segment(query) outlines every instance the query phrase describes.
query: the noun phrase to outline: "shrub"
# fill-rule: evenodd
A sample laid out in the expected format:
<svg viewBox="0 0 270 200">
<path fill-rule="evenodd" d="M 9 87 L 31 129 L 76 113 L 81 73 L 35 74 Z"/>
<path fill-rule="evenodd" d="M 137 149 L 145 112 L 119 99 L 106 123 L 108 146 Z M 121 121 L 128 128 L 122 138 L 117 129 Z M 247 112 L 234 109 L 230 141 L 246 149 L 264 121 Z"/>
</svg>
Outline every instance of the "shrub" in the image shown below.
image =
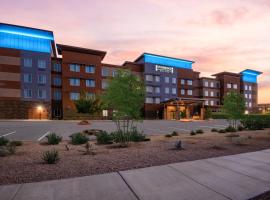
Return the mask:
<svg viewBox="0 0 270 200">
<path fill-rule="evenodd" d="M 175 143 L 175 148 L 178 150 L 183 150 L 184 149 L 183 144 L 184 143 L 180 140 Z"/>
<path fill-rule="evenodd" d="M 10 155 L 11 154 L 12 155 L 16 153 L 16 145 L 10 144 L 9 143 L 6 147 Z"/>
<path fill-rule="evenodd" d="M 255 115 L 245 115 L 241 122 L 244 127 L 245 128 L 251 130 L 261 130 L 265 128 L 270 128 L 270 115 L 257 115 L 253 114 Z"/>
<path fill-rule="evenodd" d="M 55 145 L 60 144 L 58 143 L 62 141 L 62 137 L 59 136 L 54 133 L 51 133 L 46 136 L 47 139 L 47 143 L 51 145 Z"/>
<path fill-rule="evenodd" d="M 212 118 L 215 119 L 228 119 L 228 116 L 226 114 L 219 112 L 213 112 L 212 114 Z"/>
<path fill-rule="evenodd" d="M 238 132 L 239 131 L 243 131 L 244 129 L 244 127 L 240 125 L 237 127 Z"/>
<path fill-rule="evenodd" d="M 6 146 L 0 146 L 0 157 L 4 157 L 9 155 L 10 153 L 7 148 Z"/>
<path fill-rule="evenodd" d="M 8 144 L 18 146 L 22 146 L 23 144 L 23 142 L 21 141 L 12 141 Z"/>
<path fill-rule="evenodd" d="M 205 132 L 201 129 L 197 129 L 199 130 L 196 130 L 196 134 L 203 134 Z"/>
<path fill-rule="evenodd" d="M 9 140 L 8 139 L 4 137 L 0 137 L 0 146 L 4 146 L 8 144 Z"/>
<path fill-rule="evenodd" d="M 127 143 L 131 141 L 131 138 L 129 133 L 124 133 L 123 131 L 119 130 L 120 131 L 116 131 L 112 133 L 111 133 L 113 140 L 113 142 L 118 143 L 124 144 L 121 146 L 126 147 L 127 145 Z"/>
<path fill-rule="evenodd" d="M 60 160 L 59 155 L 57 150 L 53 149 L 54 150 L 47 151 L 42 154 L 42 159 L 45 163 L 50 164 L 54 164 L 58 162 Z"/>
<path fill-rule="evenodd" d="M 228 132 L 236 132 L 237 131 L 234 127 L 230 126 L 229 126 L 225 128 L 225 131 Z"/>
<path fill-rule="evenodd" d="M 213 129 L 212 127 L 211 132 L 218 132 L 218 129 L 214 128 Z"/>
<path fill-rule="evenodd" d="M 226 133 L 226 130 L 222 129 L 221 129 L 217 132 L 222 133 Z"/>
<path fill-rule="evenodd" d="M 175 131 L 173 131 L 171 135 L 174 136 L 178 136 L 179 134 Z"/>
<path fill-rule="evenodd" d="M 99 144 L 111 144 L 113 139 L 112 137 L 113 136 L 109 134 L 105 131 L 101 131 L 101 132 L 96 134 L 97 142 Z"/>
<path fill-rule="evenodd" d="M 73 145 L 77 145 L 84 144 L 89 141 L 89 138 L 85 135 L 82 133 L 75 133 L 70 136 L 71 140 L 71 142 Z"/>
<path fill-rule="evenodd" d="M 87 142 L 84 147 L 85 147 L 85 150 L 84 155 L 95 155 L 96 154 L 95 150 L 94 145 L 88 142 Z"/>
<path fill-rule="evenodd" d="M 130 140 L 134 142 L 138 142 L 145 141 L 146 137 L 143 133 L 138 131 L 136 127 L 133 127 L 130 133 Z"/>
<path fill-rule="evenodd" d="M 165 137 L 169 138 L 173 136 L 171 134 L 167 134 L 166 133 Z"/>
<path fill-rule="evenodd" d="M 192 136 L 196 135 L 196 132 L 192 130 L 190 133 L 191 137 Z"/>
<path fill-rule="evenodd" d="M 145 138 L 144 141 L 151 141 L 151 139 L 149 138 Z"/>
</svg>

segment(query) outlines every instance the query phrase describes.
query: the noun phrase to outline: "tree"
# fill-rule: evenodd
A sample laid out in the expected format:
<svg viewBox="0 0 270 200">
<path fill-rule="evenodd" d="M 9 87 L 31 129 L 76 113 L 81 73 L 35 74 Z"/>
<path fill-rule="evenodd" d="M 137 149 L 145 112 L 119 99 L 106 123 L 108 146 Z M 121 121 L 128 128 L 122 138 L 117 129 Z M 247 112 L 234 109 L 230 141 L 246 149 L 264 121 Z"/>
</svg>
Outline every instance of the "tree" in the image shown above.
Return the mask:
<svg viewBox="0 0 270 200">
<path fill-rule="evenodd" d="M 205 110 L 205 119 L 209 119 L 212 118 L 212 113 L 211 109 L 207 107 Z"/>
<path fill-rule="evenodd" d="M 242 95 L 239 93 L 234 91 L 230 91 L 224 98 L 224 102 L 222 108 L 222 112 L 227 116 L 231 126 L 232 126 L 235 128 L 237 128 L 237 121 L 241 119 L 242 119 L 243 116 L 246 108 L 245 107 L 245 101 L 243 95 Z"/>
<path fill-rule="evenodd" d="M 80 93 L 80 99 L 75 101 L 74 103 L 76 107 L 78 113 L 87 113 L 91 115 L 95 114 L 101 111 L 102 109 L 102 105 L 99 97 L 88 97 L 84 91 Z"/>
<path fill-rule="evenodd" d="M 117 74 L 109 83 L 108 87 L 101 98 L 103 103 L 109 108 L 115 110 L 113 117 L 115 123 L 117 128 L 117 132 L 123 134 L 122 138 L 126 138 L 128 141 L 128 136 L 134 126 L 134 121 L 141 119 L 141 108 L 143 107 L 145 96 L 145 87 L 143 81 L 129 71 L 120 70 Z M 122 142 L 128 142 L 127 140 Z"/>
</svg>

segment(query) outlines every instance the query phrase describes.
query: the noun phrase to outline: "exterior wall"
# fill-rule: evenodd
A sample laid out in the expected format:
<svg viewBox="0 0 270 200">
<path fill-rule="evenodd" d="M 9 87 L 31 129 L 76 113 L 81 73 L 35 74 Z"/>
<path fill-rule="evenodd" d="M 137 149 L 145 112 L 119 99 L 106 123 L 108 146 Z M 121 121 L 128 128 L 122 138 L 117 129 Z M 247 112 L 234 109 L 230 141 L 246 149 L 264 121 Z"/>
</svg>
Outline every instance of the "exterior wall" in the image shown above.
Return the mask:
<svg viewBox="0 0 270 200">
<path fill-rule="evenodd" d="M 257 83 L 243 82 L 241 84 L 241 92 L 244 96 L 247 109 L 250 112 L 255 112 L 257 111 L 258 97 L 258 88 Z"/>
</svg>

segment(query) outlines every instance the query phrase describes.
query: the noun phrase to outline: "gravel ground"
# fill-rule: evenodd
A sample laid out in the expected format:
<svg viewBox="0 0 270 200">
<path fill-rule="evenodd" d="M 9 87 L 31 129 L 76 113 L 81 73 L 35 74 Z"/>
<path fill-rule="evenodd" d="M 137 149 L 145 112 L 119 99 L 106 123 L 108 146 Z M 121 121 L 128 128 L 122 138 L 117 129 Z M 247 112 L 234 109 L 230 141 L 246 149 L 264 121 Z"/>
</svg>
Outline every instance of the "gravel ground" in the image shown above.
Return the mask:
<svg viewBox="0 0 270 200">
<path fill-rule="evenodd" d="M 65 146 L 69 141 L 64 141 L 59 144 L 54 146 L 41 144 L 34 142 L 24 142 L 23 146 L 19 146 L 15 155 L 4 157 L 0 157 L 0 185 L 4 184 L 23 183 L 75 177 L 91 175 L 145 167 L 160 165 L 171 163 L 187 161 L 235 154 L 260 150 L 270 148 L 270 140 L 269 129 L 262 131 L 245 132 L 238 133 L 244 137 L 251 136 L 251 139 L 246 139 L 246 145 L 239 145 L 233 144 L 225 138 L 225 134 L 213 133 L 207 133 L 195 136 L 183 135 L 170 138 L 166 138 L 163 136 L 152 136 L 150 142 L 132 143 L 129 148 L 114 148 L 110 145 L 95 145 L 97 155 L 83 155 L 84 145 L 79 146 L 69 145 L 71 150 L 67 151 Z M 61 158 L 57 164 L 48 165 L 43 163 L 41 158 L 42 152 L 54 148 L 58 150 Z M 174 150 L 174 143 L 180 139 L 185 142 L 185 150 Z M 218 147 L 213 149 L 213 146 Z"/>
</svg>

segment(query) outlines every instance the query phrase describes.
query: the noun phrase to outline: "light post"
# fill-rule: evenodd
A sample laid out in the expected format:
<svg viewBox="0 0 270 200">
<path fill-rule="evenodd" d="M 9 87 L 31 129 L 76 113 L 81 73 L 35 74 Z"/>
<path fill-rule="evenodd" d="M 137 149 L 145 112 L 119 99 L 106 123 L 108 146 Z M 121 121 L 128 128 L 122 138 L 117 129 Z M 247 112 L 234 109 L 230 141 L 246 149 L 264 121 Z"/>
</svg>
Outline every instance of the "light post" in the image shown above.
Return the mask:
<svg viewBox="0 0 270 200">
<path fill-rule="evenodd" d="M 39 118 L 41 121 L 41 116 L 43 108 L 42 110 L 42 106 L 38 106 L 37 109 L 39 113 Z"/>
</svg>

